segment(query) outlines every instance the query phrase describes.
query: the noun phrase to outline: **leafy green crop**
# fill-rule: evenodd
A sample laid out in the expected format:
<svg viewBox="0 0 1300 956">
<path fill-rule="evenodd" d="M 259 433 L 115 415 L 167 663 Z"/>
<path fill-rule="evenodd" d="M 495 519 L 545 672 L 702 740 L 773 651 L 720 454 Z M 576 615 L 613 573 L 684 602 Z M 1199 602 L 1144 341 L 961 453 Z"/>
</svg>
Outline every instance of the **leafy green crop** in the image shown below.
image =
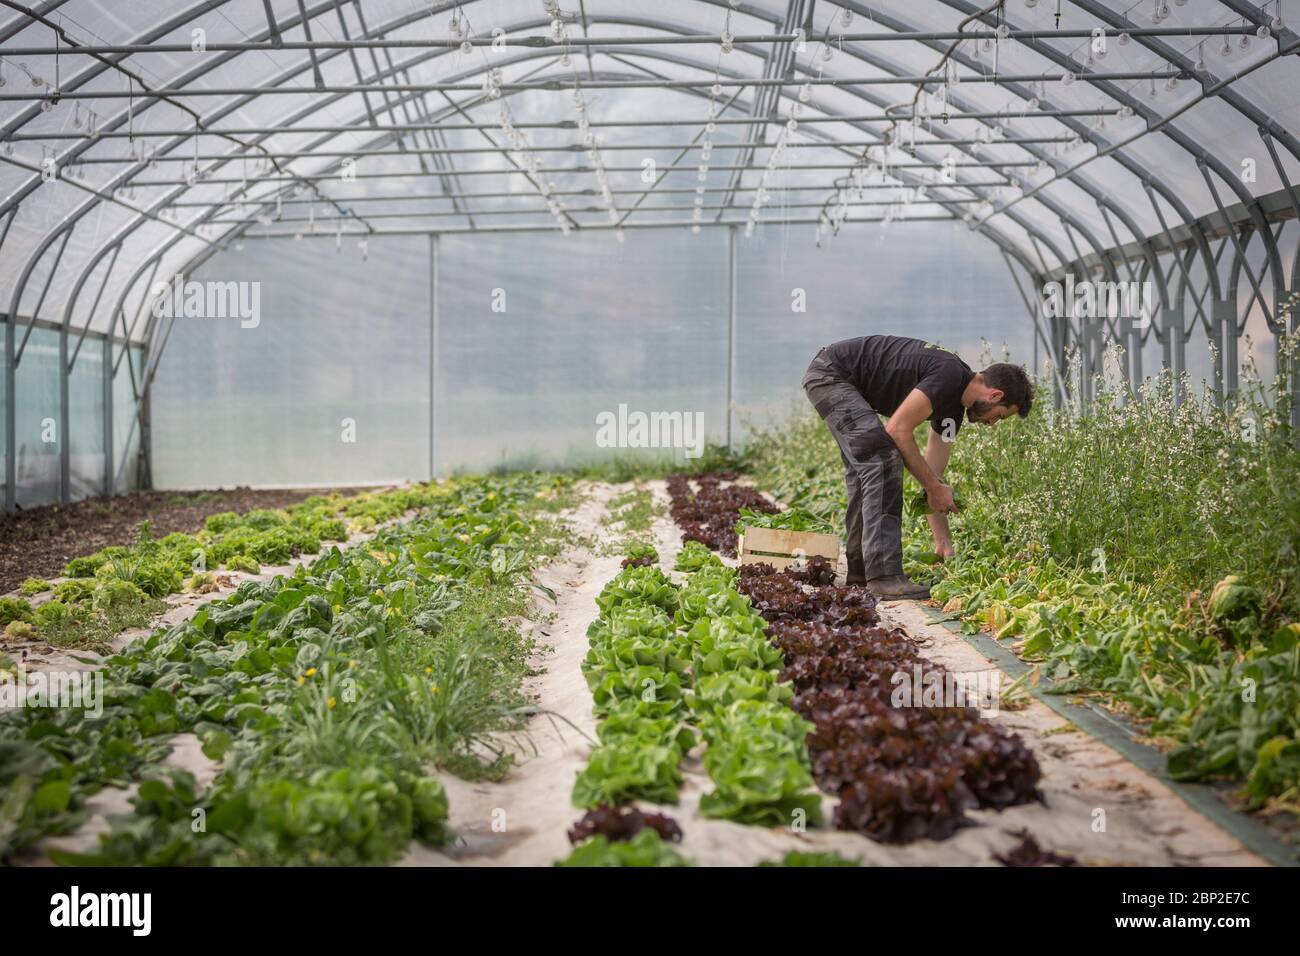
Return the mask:
<svg viewBox="0 0 1300 956">
<path fill-rule="evenodd" d="M 793 688 L 777 679 L 783 655 L 766 637 L 766 622 L 735 588 L 736 573 L 698 542 L 684 546 L 675 567 L 692 572 L 688 585 L 680 588 L 655 567 L 628 567 L 608 584 L 597 599 L 600 615 L 587 630 L 590 649 L 582 667 L 594 699 L 600 741 L 574 783 L 573 802 L 584 809 L 639 800 L 676 804 L 682 779 L 678 765 L 697 740 L 693 721 L 707 744 L 703 760 L 715 789 L 701 799 L 701 811 L 708 815 L 767 826 L 820 821 L 820 797 L 812 785 L 804 739 L 811 727 L 789 708 Z"/>
<path fill-rule="evenodd" d="M 664 842 L 654 830 L 645 828 L 630 840 L 613 842 L 600 835 L 593 837 L 574 848 L 568 857 L 554 864 L 559 867 L 686 867 L 692 865 L 668 844 Z"/>
<path fill-rule="evenodd" d="M 597 598 L 597 604 L 602 614 L 607 615 L 617 608 L 626 604 L 650 604 L 658 607 L 670 614 L 676 610 L 678 601 L 676 588 L 664 572 L 654 566 L 630 566 L 608 583 Z"/>
<path fill-rule="evenodd" d="M 697 541 L 687 541 L 678 553 L 674 566 L 675 570 L 686 572 L 694 572 L 711 565 L 722 566 L 721 559 L 702 543 Z"/>
<path fill-rule="evenodd" d="M 762 513 L 746 508 L 740 509 L 740 517 L 735 526 L 736 534 L 743 534 L 747 528 L 763 528 L 796 532 L 807 532 L 831 534 L 836 533 L 834 524 L 825 518 L 800 507 L 792 507 L 783 511 L 772 513 Z"/>
<path fill-rule="evenodd" d="M 523 610 L 521 578 L 561 531 L 546 518 L 561 484 L 541 474 L 511 478 L 471 479 L 441 485 L 429 514 L 384 530 L 358 548 L 332 550 L 290 574 L 245 583 L 228 598 L 205 605 L 191 619 L 155 632 L 106 661 L 102 719 L 71 708 L 11 710 L 0 714 L 0 740 L 28 741 L 42 757 L 14 759 L 0 821 L 0 860 L 43 834 L 61 832 L 83 818 L 87 798 L 103 787 L 143 780 L 133 812 L 112 821 L 98 854 L 58 858 L 67 863 L 341 864 L 386 862 L 403 853 L 413 838 L 437 844 L 446 838 L 447 801 L 431 763 L 476 776 L 498 772 L 509 760 L 498 735 L 515 733 L 531 709 L 520 687 L 527 672 L 527 644 L 501 622 Z M 221 770 L 211 787 L 198 788 L 191 777 L 162 768 L 172 734 L 194 732 Z M 65 614 L 89 613 L 95 598 L 134 594 L 128 580 L 105 573 L 94 586 L 90 603 L 58 604 Z M 149 539 L 133 547 L 137 555 L 153 556 L 165 546 Z M 205 812 L 207 829 L 192 829 L 194 809 Z"/>
<path fill-rule="evenodd" d="M 588 759 L 588 764 L 577 776 L 572 796 L 574 806 L 590 809 L 603 804 L 617 805 L 636 799 L 673 804 L 678 802 L 677 792 L 683 780 L 678 767 L 684 754 L 675 743 L 662 743 L 661 726 L 648 722 L 639 733 L 613 737 L 613 741 L 594 748 Z"/>
<path fill-rule="evenodd" d="M 704 764 L 716 788 L 701 798 L 699 811 L 706 816 L 725 818 L 756 825 L 783 826 L 798 821 L 814 825 L 821 822 L 821 798 L 813 783 L 803 740 L 813 727 L 784 705 L 767 700 L 739 700 L 703 719 L 702 730 L 708 746 L 704 753 Z"/>
<path fill-rule="evenodd" d="M 33 609 L 27 601 L 21 598 L 7 597 L 0 597 L 0 626 L 6 625 L 14 621 L 31 622 L 33 618 Z"/>
</svg>

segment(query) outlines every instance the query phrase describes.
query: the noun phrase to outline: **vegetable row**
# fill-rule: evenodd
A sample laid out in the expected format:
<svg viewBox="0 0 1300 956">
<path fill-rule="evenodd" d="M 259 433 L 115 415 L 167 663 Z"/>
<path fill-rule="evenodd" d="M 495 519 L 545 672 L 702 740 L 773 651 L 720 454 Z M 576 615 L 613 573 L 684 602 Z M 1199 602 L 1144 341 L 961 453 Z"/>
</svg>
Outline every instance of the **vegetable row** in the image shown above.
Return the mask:
<svg viewBox="0 0 1300 956">
<path fill-rule="evenodd" d="M 777 574 L 769 564 L 742 566 L 736 589 L 766 624 L 766 633 L 784 661 L 775 685 L 810 730 L 806 741 L 814 777 L 822 789 L 840 798 L 833 815 L 836 827 L 856 830 L 883 842 L 946 837 L 964 822 L 964 811 L 974 807 L 1001 808 L 1038 799 L 1039 764 L 1021 740 L 980 716 L 975 706 L 900 706 L 895 697 L 899 673 L 939 687 L 950 684 L 946 670 L 919 655 L 904 631 L 880 628 L 874 598 L 863 586 L 833 587 L 834 571 L 824 559 L 814 559 L 800 569 Z M 696 493 L 694 502 L 673 502 L 676 509 L 721 507 L 718 495 L 702 502 Z M 671 484 L 678 496 L 692 494 L 686 479 Z M 695 529 L 686 528 L 682 537 L 689 540 Z"/>
<path fill-rule="evenodd" d="M 554 546 L 560 530 L 547 518 L 564 493 L 562 481 L 530 475 L 449 482 L 425 487 L 426 512 L 349 549 L 334 548 L 290 574 L 242 584 L 231 597 L 204 605 L 190 620 L 156 631 L 105 662 L 102 714 L 74 708 L 24 708 L 0 713 L 0 857 L 6 860 L 39 838 L 72 831 L 88 819 L 87 799 L 103 788 L 139 782 L 131 813 L 112 820 L 98 852 L 86 855 L 48 850 L 57 863 L 133 864 L 348 864 L 392 861 L 414 840 L 437 844 L 447 839 L 447 799 L 431 763 L 474 776 L 499 774 L 510 758 L 483 754 L 496 732 L 517 728 L 531 710 L 520 688 L 527 669 L 526 647 L 493 611 L 493 600 L 504 601 L 501 617 L 519 610 L 508 603 L 535 560 Z M 220 768 L 211 786 L 200 787 L 191 773 L 163 765 L 177 734 L 192 733 Z"/>
<path fill-rule="evenodd" d="M 433 486 L 421 485 L 345 496 L 313 496 L 285 509 L 253 509 L 242 515 L 227 511 L 209 516 L 203 529 L 194 534 L 176 532 L 156 538 L 148 521 L 141 524 L 132 543 L 110 546 L 68 562 L 63 572 L 70 580 L 55 584 L 36 578 L 27 578 L 20 590 L 22 597 L 0 597 L 0 625 L 11 640 L 47 639 L 53 643 L 93 645 L 125 626 L 139 626 L 162 607 L 154 600 L 185 590 L 203 593 L 216 588 L 215 570 L 259 574 L 263 565 L 282 566 L 299 555 L 319 553 L 326 543 L 346 541 L 352 533 L 373 531 L 381 523 L 433 502 Z M 26 599 L 49 593 L 49 598 L 31 605 Z"/>
</svg>

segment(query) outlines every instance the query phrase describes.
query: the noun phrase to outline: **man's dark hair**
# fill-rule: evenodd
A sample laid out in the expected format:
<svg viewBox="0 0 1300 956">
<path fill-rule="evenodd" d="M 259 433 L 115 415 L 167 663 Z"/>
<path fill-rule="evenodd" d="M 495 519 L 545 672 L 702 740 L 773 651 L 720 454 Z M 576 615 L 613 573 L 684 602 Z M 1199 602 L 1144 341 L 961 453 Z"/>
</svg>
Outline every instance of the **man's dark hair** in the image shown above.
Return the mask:
<svg viewBox="0 0 1300 956">
<path fill-rule="evenodd" d="M 995 363 L 981 372 L 985 386 L 1003 391 L 1002 405 L 1017 407 L 1019 416 L 1023 418 L 1029 414 L 1033 400 L 1033 386 L 1025 370 L 1020 366 L 1007 363 Z"/>
</svg>

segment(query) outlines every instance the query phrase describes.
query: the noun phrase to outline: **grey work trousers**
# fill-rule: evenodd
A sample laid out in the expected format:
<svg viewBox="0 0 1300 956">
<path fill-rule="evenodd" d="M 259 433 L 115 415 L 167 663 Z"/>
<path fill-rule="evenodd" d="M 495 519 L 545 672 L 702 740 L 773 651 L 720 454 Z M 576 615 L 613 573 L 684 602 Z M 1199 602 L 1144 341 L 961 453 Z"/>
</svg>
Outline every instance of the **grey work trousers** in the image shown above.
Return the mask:
<svg viewBox="0 0 1300 956">
<path fill-rule="evenodd" d="M 810 364 L 802 382 L 806 395 L 826 424 L 839 448 L 845 471 L 848 504 L 845 518 L 846 548 L 850 579 L 860 574 L 866 580 L 903 574 L 901 535 L 902 497 L 902 457 L 876 412 L 858 390 L 836 368 L 823 348 Z"/>
</svg>

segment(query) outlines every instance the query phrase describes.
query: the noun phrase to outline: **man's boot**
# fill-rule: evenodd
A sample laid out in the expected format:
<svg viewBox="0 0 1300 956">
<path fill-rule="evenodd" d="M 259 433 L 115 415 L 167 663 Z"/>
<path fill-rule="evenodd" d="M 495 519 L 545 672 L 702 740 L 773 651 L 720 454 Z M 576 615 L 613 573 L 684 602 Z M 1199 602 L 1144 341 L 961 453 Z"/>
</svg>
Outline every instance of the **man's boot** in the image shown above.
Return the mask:
<svg viewBox="0 0 1300 956">
<path fill-rule="evenodd" d="M 930 596 L 930 590 L 929 586 L 918 584 L 912 581 L 904 575 L 899 575 L 880 577 L 866 581 L 866 586 L 876 597 L 883 601 L 908 600 L 927 600 Z"/>
</svg>

